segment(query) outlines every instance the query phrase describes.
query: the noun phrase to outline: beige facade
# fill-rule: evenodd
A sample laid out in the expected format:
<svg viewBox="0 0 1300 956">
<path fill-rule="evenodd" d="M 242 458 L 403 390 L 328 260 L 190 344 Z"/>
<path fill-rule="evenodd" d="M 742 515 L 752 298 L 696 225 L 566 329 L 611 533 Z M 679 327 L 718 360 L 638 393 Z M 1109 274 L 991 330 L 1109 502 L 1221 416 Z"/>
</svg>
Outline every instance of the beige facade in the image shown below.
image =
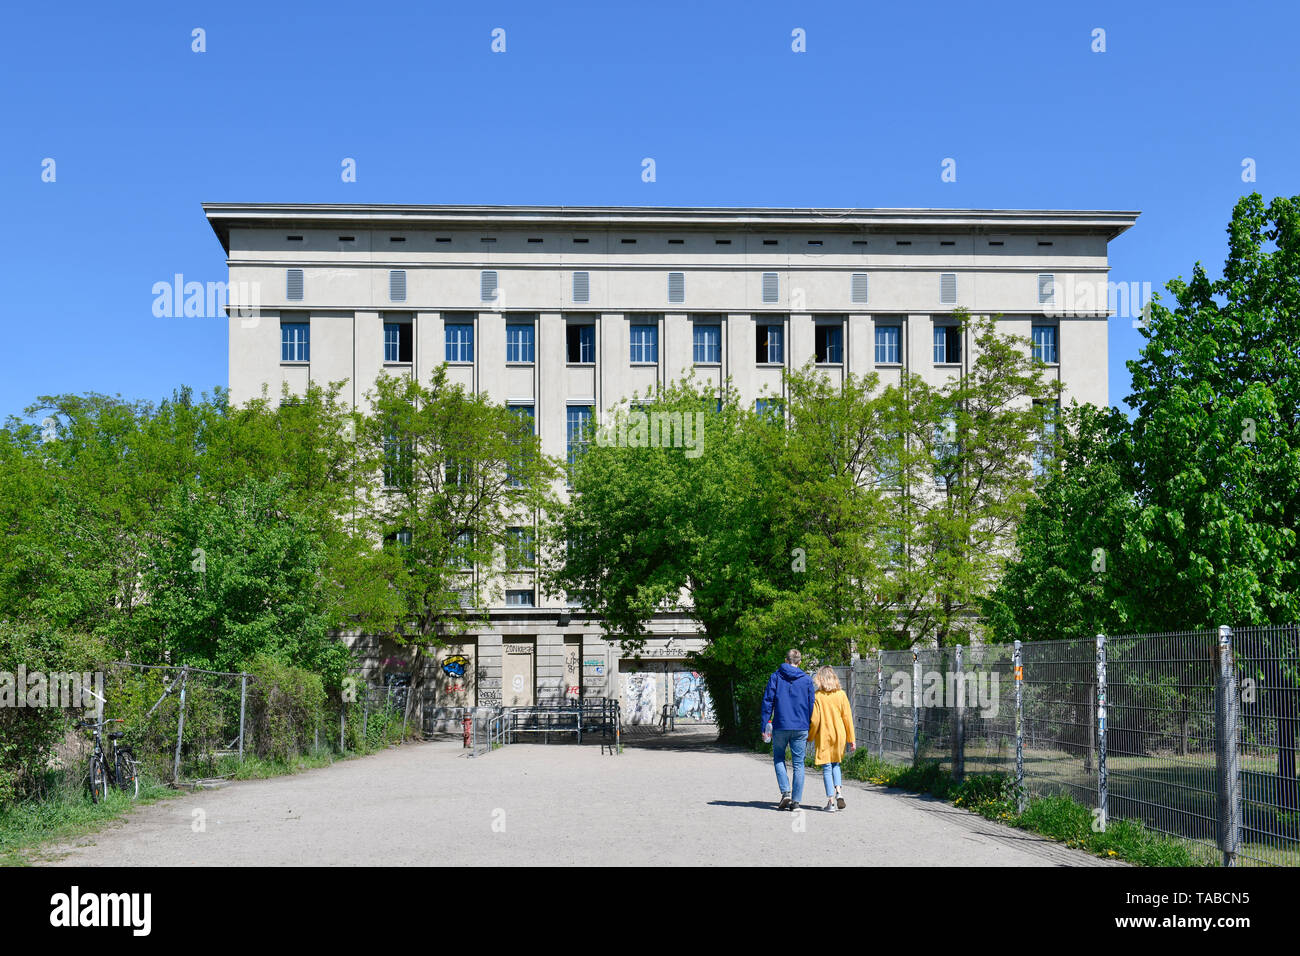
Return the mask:
<svg viewBox="0 0 1300 956">
<path fill-rule="evenodd" d="M 235 403 L 320 381 L 346 380 L 351 401 L 359 405 L 380 372 L 427 377 L 448 358 L 449 336 L 472 335 L 472 351 L 456 345 L 450 377 L 503 403 L 531 406 L 544 452 L 565 456 L 569 408 L 590 407 L 598 422 L 620 403 L 688 373 L 718 386 L 728 377 L 746 403 L 781 390 L 781 372 L 814 359 L 831 379 L 876 372 L 886 384 L 907 370 L 939 382 L 970 362 L 969 341 L 936 362 L 935 332 L 961 307 L 975 315 L 999 315 L 1004 328 L 1029 339 L 1035 326 L 1050 329 L 1056 353 L 1047 370 L 1063 384 L 1063 399 L 1107 405 L 1107 245 L 1136 221 L 1136 212 L 1087 211 L 504 207 L 207 204 L 204 211 L 227 253 L 231 294 L 229 388 Z M 577 675 L 583 694 L 620 694 L 620 654 L 599 639 L 599 627 L 536 595 L 536 607 L 499 607 L 492 632 L 477 636 L 473 658 L 478 679 L 455 692 L 458 701 L 485 702 L 513 690 L 521 664 L 501 646 L 532 646 L 531 675 L 523 678 L 532 699 L 565 695 Z M 699 646 L 693 628 L 684 616 L 658 621 L 651 651 Z M 306 329 L 307 350 L 285 352 L 283 324 Z M 520 326 L 530 328 L 531 356 L 507 347 Z"/>
</svg>

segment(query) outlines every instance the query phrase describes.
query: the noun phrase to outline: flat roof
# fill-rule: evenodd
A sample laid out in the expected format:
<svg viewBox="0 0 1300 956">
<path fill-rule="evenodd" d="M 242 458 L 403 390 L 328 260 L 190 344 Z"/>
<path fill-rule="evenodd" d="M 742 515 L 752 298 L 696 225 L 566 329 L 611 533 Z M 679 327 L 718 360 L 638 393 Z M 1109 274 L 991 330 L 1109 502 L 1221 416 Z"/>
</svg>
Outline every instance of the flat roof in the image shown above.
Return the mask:
<svg viewBox="0 0 1300 956">
<path fill-rule="evenodd" d="M 971 229 L 993 233 L 1045 231 L 1102 234 L 1111 240 L 1133 225 L 1141 211 L 899 208 L 822 208 L 595 206 L 413 205 L 389 204 L 202 203 L 205 215 L 228 254 L 230 228 L 338 226 L 376 225 L 394 227 L 479 226 L 647 227 L 688 229 L 866 231 L 943 231 Z"/>
</svg>

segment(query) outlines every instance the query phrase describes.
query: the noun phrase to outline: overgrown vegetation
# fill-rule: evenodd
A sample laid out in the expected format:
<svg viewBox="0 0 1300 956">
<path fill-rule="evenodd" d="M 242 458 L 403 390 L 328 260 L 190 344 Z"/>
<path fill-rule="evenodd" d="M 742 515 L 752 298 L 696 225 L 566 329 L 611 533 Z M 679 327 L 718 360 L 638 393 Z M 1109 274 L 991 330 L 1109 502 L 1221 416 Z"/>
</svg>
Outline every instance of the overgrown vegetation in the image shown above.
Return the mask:
<svg viewBox="0 0 1300 956">
<path fill-rule="evenodd" d="M 860 749 L 847 757 L 842 767 L 845 777 L 894 788 L 928 794 L 1000 823 L 1040 834 L 1074 848 L 1144 866 L 1200 866 L 1204 862 L 1190 852 L 1185 842 L 1156 833 L 1137 820 L 1110 819 L 1104 832 L 1093 831 L 1094 811 L 1063 794 L 1030 798 L 1021 812 L 1014 780 L 1003 774 L 970 774 L 958 783 L 937 761 L 922 761 L 906 766 L 888 763 Z"/>
</svg>

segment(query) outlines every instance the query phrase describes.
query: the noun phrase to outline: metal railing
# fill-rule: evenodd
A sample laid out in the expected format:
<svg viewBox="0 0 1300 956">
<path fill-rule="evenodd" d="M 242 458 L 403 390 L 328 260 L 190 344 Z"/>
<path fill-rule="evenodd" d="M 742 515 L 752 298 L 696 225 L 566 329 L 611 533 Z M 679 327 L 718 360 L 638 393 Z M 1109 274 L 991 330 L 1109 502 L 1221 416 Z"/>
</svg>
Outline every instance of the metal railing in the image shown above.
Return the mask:
<svg viewBox="0 0 1300 956">
<path fill-rule="evenodd" d="M 599 734 L 602 740 L 602 752 L 607 742 L 612 753 L 617 753 L 621 732 L 620 704 L 618 700 L 609 698 L 588 698 L 584 699 L 555 699 L 528 706 L 475 708 L 472 715 L 466 718 L 470 723 L 469 745 L 472 756 L 480 756 L 500 747 L 517 742 L 522 736 L 539 735 L 543 743 L 550 743 L 552 735 L 573 735 L 580 744 L 584 735 Z"/>
<path fill-rule="evenodd" d="M 1300 796 L 1297 792 L 1297 735 L 1300 730 L 1300 627 L 1289 625 L 1098 637 L 1087 641 L 1047 641 L 985 646 L 882 651 L 854 663 L 849 679 L 859 746 L 884 760 L 937 761 L 959 778 L 968 773 L 1004 773 L 1015 780 L 1022 798 L 1064 794 L 1093 809 L 1099 827 L 1109 819 L 1140 819 L 1149 829 L 1183 840 L 1196 856 L 1229 864 L 1300 865 Z"/>
</svg>

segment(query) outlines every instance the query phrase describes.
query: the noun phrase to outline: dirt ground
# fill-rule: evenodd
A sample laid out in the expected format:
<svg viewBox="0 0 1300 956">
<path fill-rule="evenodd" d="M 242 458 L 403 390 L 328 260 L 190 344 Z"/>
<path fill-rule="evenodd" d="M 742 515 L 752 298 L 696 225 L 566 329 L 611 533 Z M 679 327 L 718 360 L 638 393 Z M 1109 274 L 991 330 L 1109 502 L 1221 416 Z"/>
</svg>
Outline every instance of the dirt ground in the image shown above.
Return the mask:
<svg viewBox="0 0 1300 956">
<path fill-rule="evenodd" d="M 139 808 L 121 825 L 43 851 L 44 862 L 53 864 L 135 866 L 178 865 L 620 865 L 795 865 L 1074 866 L 1109 865 L 1108 861 L 988 821 L 940 801 L 845 781 L 846 811 L 826 814 L 820 773 L 808 774 L 802 814 L 775 811 L 777 789 L 770 758 L 716 746 L 703 737 L 681 736 L 649 746 L 629 745 L 621 755 L 602 754 L 597 745 L 516 744 L 473 760 L 453 741 L 414 744 L 292 776 L 237 783 Z"/>
</svg>

